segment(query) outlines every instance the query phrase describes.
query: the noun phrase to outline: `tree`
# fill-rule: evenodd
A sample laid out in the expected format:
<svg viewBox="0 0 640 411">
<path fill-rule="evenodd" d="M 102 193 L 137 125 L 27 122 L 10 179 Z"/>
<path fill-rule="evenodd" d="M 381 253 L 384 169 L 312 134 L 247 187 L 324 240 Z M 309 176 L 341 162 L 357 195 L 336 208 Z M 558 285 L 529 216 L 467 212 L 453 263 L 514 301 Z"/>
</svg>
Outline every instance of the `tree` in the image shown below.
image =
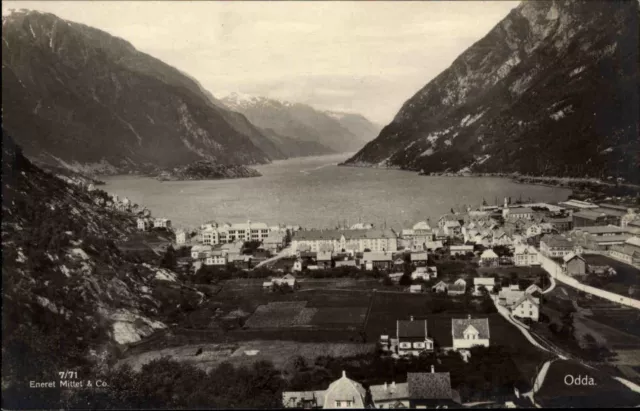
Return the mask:
<svg viewBox="0 0 640 411">
<path fill-rule="evenodd" d="M 292 237 L 291 231 L 288 229 L 286 229 L 285 236 L 285 242 L 287 245 L 291 243 Z"/>
<path fill-rule="evenodd" d="M 175 269 L 177 265 L 177 260 L 176 253 L 172 245 L 169 245 L 169 246 L 166 250 L 160 263 L 161 268 L 167 268 L 165 269 L 175 270 Z"/>
<path fill-rule="evenodd" d="M 393 282 L 389 275 L 385 275 L 383 278 L 383 285 L 388 286 L 394 285 L 393 284 Z"/>
<path fill-rule="evenodd" d="M 406 273 L 400 278 L 399 283 L 401 285 L 406 285 L 404 286 L 411 285 L 412 283 L 411 273 L 407 275 Z"/>
</svg>

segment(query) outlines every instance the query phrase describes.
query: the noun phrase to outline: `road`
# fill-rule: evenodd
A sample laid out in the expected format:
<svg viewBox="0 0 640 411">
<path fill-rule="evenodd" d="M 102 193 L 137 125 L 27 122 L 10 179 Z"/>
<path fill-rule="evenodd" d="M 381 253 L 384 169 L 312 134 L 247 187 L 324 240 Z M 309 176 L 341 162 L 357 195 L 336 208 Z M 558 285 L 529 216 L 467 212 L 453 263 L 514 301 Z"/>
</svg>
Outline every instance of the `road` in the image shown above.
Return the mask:
<svg viewBox="0 0 640 411">
<path fill-rule="evenodd" d="M 505 319 L 518 328 L 531 344 L 544 351 L 554 355 L 555 358 L 544 363 L 537 374 L 531 391 L 522 394 L 523 397 L 528 398 L 538 408 L 542 408 L 535 401 L 535 395 L 543 385 L 545 378 L 552 363 L 558 360 L 573 360 L 590 369 L 605 373 L 610 374 L 591 365 L 558 347 L 554 343 L 543 337 L 537 334 L 530 332 L 528 327 L 513 317 L 507 308 L 498 304 L 498 298 L 495 294 L 492 299 L 497 310 Z M 636 393 L 640 393 L 640 386 L 623 378 L 611 375 L 611 377 Z M 548 292 L 555 288 L 555 283 L 551 277 L 552 283 L 548 289 L 542 292 L 543 294 Z"/>
<path fill-rule="evenodd" d="M 252 268 L 254 269 L 258 268 L 264 265 L 278 260 L 284 258 L 292 256 L 292 251 L 290 247 L 286 247 L 274 256 L 268 259 L 261 262 L 254 267 Z"/>
</svg>

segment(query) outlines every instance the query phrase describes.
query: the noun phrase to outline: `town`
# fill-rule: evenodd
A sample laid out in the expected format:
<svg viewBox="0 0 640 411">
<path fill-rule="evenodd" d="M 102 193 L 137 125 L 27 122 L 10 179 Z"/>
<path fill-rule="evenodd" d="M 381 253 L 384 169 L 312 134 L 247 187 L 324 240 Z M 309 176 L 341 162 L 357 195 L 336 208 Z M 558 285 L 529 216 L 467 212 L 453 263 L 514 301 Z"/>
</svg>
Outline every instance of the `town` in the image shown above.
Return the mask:
<svg viewBox="0 0 640 411">
<path fill-rule="evenodd" d="M 205 284 L 233 283 L 245 298 L 255 297 L 254 312 L 237 309 L 220 317 L 229 329 L 289 333 L 333 330 L 332 339 L 351 333 L 348 341 L 371 344 L 374 339 L 378 358 L 423 365 L 417 370 L 409 365 L 402 379 L 371 384 L 383 376 L 367 377 L 366 388 L 343 369 L 342 376 L 320 391 L 316 385 L 283 392 L 282 406 L 294 408 L 377 408 L 454 406 L 478 401 L 509 408 L 536 406 L 541 384 L 554 357 L 585 366 L 595 352 L 603 361 L 616 355 L 615 344 L 605 344 L 606 336 L 574 332 L 582 308 L 604 315 L 614 313 L 609 324 L 628 333 L 629 321 L 636 321 L 640 300 L 635 299 L 640 263 L 640 217 L 633 208 L 571 200 L 555 204 L 513 202 L 507 197 L 502 205 L 481 205 L 443 215 L 436 221 L 424 220 L 398 232 L 366 222 L 327 229 L 306 229 L 296 225 L 271 225 L 261 222 L 229 223 L 207 222 L 194 229 L 174 228 L 169 218 L 152 218 L 147 210 L 138 213 L 137 228 L 141 231 L 156 230 L 173 233 L 173 243 L 160 251 L 178 254 L 174 269 Z M 451 375 L 446 364 L 490 364 L 503 356 L 518 364 L 519 371 L 532 375 L 533 384 L 523 384 L 519 377 L 507 381 L 511 391 L 488 397 L 457 375 Z M 632 366 L 620 365 L 628 377 L 638 378 Z M 128 200 L 113 199 L 113 207 L 130 207 Z M 529 345 L 525 349 L 503 350 L 511 344 Z M 544 372 L 535 364 L 525 362 L 546 360 Z M 398 305 L 394 309 L 380 310 L 378 304 Z M 261 349 L 243 351 L 246 356 L 257 355 Z M 536 356 L 525 361 L 532 348 L 537 350 Z M 564 310 L 571 299 L 575 306 Z"/>
</svg>

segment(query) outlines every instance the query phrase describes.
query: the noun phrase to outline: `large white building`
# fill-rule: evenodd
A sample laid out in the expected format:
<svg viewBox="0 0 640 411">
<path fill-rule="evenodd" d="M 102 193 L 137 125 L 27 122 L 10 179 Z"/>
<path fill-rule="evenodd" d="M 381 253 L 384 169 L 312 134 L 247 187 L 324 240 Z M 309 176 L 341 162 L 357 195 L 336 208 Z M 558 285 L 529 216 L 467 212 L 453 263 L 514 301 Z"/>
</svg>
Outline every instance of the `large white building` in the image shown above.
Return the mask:
<svg viewBox="0 0 640 411">
<path fill-rule="evenodd" d="M 268 225 L 264 223 L 247 221 L 247 223 L 239 223 L 233 224 L 225 223 L 220 225 L 214 222 L 205 223 L 201 227 L 200 240 L 202 244 L 211 245 L 236 242 L 237 241 L 262 241 L 267 238 L 271 230 Z"/>
<path fill-rule="evenodd" d="M 308 230 L 298 231 L 294 236 L 291 243 L 292 252 L 296 253 L 299 247 L 306 248 L 313 252 L 322 251 L 330 251 L 339 252 L 343 251 L 364 252 L 365 250 L 372 251 L 383 251 L 381 252 L 397 251 L 397 234 L 391 229 L 365 229 L 361 230 Z"/>
</svg>

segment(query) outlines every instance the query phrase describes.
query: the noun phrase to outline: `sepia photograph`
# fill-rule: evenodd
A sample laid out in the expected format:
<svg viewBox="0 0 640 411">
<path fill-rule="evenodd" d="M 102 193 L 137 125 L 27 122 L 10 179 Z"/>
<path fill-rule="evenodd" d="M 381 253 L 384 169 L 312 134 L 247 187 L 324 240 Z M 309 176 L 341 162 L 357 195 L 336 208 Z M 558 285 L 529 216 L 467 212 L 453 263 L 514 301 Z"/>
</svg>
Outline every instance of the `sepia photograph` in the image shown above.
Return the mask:
<svg viewBox="0 0 640 411">
<path fill-rule="evenodd" d="M 6 0 L 2 10 L 2 410 L 38 410 L 506 408 L 640 408 L 640 0 L 200 1 Z"/>
</svg>

